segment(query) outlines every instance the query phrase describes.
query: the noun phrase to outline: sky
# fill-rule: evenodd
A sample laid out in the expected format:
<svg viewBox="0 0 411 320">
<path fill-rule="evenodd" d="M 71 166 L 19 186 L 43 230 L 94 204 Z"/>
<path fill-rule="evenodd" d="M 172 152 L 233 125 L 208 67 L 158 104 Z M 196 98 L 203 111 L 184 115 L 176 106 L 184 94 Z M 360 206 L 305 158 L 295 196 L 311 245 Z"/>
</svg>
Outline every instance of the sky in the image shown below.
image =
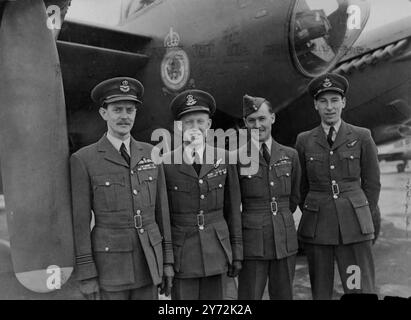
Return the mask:
<svg viewBox="0 0 411 320">
<path fill-rule="evenodd" d="M 120 18 L 121 4 L 122 0 L 72 0 L 72 4 L 67 17 L 90 22 L 109 25 L 114 25 L 118 24 Z M 368 22 L 366 28 L 370 30 L 385 24 L 407 16 L 411 16 L 411 0 L 368 0 L 371 4 L 371 14 Z M 322 2 L 325 0 L 306 0 L 310 2 L 314 2 L 318 1 Z"/>
</svg>

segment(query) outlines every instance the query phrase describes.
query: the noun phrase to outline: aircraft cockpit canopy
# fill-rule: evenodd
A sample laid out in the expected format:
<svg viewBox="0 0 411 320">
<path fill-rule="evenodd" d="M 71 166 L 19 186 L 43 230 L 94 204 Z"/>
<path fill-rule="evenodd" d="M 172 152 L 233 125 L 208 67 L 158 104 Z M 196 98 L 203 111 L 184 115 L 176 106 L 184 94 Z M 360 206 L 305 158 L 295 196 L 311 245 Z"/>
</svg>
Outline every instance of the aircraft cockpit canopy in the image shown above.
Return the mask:
<svg viewBox="0 0 411 320">
<path fill-rule="evenodd" d="M 339 59 L 343 56 L 356 40 L 365 26 L 369 16 L 370 8 L 369 3 L 364 0 L 297 0 L 291 17 L 290 34 L 290 43 L 294 61 L 299 71 L 308 76 L 314 77 L 327 71 L 332 68 Z"/>
</svg>

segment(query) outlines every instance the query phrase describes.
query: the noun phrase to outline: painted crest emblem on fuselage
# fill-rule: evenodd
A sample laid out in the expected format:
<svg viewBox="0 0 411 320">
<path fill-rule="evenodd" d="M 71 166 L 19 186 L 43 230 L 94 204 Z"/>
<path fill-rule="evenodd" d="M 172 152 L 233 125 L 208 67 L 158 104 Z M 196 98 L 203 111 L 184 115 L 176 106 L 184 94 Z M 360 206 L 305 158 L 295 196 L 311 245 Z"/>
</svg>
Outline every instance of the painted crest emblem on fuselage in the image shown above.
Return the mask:
<svg viewBox="0 0 411 320">
<path fill-rule="evenodd" d="M 161 66 L 161 74 L 162 80 L 166 87 L 172 90 L 177 91 L 183 88 L 187 83 L 189 78 L 190 72 L 190 65 L 188 56 L 185 51 L 178 47 L 180 43 L 180 37 L 178 33 L 174 31 L 170 27 L 170 31 L 165 38 L 164 43 L 165 48 L 166 47 L 167 51 L 162 61 Z"/>
</svg>

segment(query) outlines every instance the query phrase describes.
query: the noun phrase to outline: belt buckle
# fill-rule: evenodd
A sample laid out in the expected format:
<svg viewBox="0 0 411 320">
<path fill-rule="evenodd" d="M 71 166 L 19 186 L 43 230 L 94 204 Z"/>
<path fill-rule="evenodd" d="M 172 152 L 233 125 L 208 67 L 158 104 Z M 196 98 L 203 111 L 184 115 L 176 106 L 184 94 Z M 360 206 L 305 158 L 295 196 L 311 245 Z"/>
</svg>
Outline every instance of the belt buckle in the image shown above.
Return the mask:
<svg viewBox="0 0 411 320">
<path fill-rule="evenodd" d="M 204 214 L 198 214 L 197 217 L 197 224 L 200 230 L 204 230 L 205 221 L 204 218 Z"/>
<path fill-rule="evenodd" d="M 333 195 L 334 197 L 339 195 L 340 194 L 339 185 L 337 183 L 333 183 L 332 185 L 332 189 Z"/>
<path fill-rule="evenodd" d="M 142 216 L 140 215 L 134 215 L 134 225 L 136 229 L 138 229 L 142 228 L 143 224 L 142 226 Z"/>
<path fill-rule="evenodd" d="M 273 215 L 276 215 L 278 211 L 278 206 L 277 201 L 272 201 L 271 203 L 270 201 L 271 211 Z"/>
</svg>

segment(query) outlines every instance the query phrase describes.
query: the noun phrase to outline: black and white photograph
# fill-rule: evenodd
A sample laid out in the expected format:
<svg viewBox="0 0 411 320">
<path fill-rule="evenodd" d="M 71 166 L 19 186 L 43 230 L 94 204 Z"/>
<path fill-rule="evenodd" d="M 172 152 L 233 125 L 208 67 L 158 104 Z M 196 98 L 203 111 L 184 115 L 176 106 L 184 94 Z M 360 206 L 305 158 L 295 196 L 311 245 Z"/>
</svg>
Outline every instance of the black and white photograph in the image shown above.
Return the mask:
<svg viewBox="0 0 411 320">
<path fill-rule="evenodd" d="M 0 300 L 149 300 L 158 303 L 145 306 L 157 315 L 190 317 L 225 314 L 251 316 L 258 314 L 254 300 L 409 300 L 411 296 L 411 0 L 0 0 Z"/>
</svg>

